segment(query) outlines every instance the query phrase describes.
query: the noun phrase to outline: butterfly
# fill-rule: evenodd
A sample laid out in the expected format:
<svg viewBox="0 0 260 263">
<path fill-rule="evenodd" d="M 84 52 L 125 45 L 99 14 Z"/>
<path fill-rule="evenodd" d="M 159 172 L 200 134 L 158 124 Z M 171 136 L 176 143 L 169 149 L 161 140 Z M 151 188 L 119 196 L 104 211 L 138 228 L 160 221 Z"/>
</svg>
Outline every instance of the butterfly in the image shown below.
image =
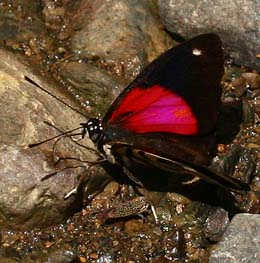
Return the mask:
<svg viewBox="0 0 260 263">
<path fill-rule="evenodd" d="M 102 119 L 91 118 L 85 123 L 81 123 L 83 137 L 87 134 L 94 144 L 102 158 L 94 164 L 110 164 L 115 166 L 132 181 L 139 185 L 157 189 L 158 184 L 168 184 L 167 180 L 162 176 L 162 172 L 167 173 L 167 178 L 176 179 L 177 186 L 184 185 L 198 178 L 213 184 L 235 191 L 246 191 L 251 189 L 248 184 L 229 176 L 212 171 L 208 168 L 216 152 L 215 132 L 219 108 L 221 104 L 221 88 L 220 83 L 224 70 L 224 63 L 221 40 L 217 35 L 211 33 L 197 36 L 165 52 L 147 66 L 131 84 L 127 86 L 114 102 Z"/>
<path fill-rule="evenodd" d="M 160 182 L 160 171 L 166 171 L 170 176 L 178 176 L 183 184 L 195 178 L 199 178 L 209 182 L 236 191 L 250 190 L 249 185 L 241 181 L 226 175 L 215 173 L 208 168 L 216 152 L 215 131 L 219 108 L 221 104 L 221 88 L 220 83 L 224 70 L 224 62 L 221 41 L 216 34 L 204 34 L 193 38 L 167 51 L 149 64 L 129 86 L 119 95 L 105 115 L 102 120 L 92 118 L 82 126 L 87 130 L 89 136 L 105 160 L 120 167 L 129 178 L 138 184 L 142 185 L 144 180 L 151 184 L 155 183 L 150 176 L 156 169 L 156 183 Z M 135 176 L 141 169 L 141 179 Z M 148 174 L 143 168 L 148 168 Z"/>
</svg>

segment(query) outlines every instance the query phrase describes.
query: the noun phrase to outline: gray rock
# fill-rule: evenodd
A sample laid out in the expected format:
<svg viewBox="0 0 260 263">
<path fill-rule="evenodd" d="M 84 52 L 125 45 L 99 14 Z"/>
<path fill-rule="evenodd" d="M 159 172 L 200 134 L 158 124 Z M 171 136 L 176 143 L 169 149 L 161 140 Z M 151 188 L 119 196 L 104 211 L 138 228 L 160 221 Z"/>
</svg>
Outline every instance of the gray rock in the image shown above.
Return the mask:
<svg viewBox="0 0 260 263">
<path fill-rule="evenodd" d="M 46 28 L 40 12 L 41 8 L 41 3 L 36 1 L 32 2 L 27 2 L 23 1 L 22 3 L 14 2 L 12 4 L 2 3 L 0 10 L 0 41 L 4 44 L 0 46 L 5 46 L 12 50 L 24 53 L 27 57 L 34 56 L 34 60 L 42 59 L 46 58 L 46 53 L 49 53 L 49 58 L 53 58 L 53 52 L 56 48 L 53 40 Z"/>
<path fill-rule="evenodd" d="M 119 84 L 119 83 L 114 77 L 110 75 L 105 71 L 90 64 L 85 63 L 73 62 L 65 62 L 61 65 L 62 71 L 60 72 L 60 76 L 65 84 L 70 87 L 71 87 L 70 91 L 84 107 L 89 109 L 93 115 L 101 114 L 101 115 L 105 114 L 113 100 L 117 97 L 124 86 Z"/>
<path fill-rule="evenodd" d="M 61 162 L 55 167 L 54 162 L 59 157 L 75 157 L 90 161 L 97 159 L 93 153 L 75 144 L 67 137 L 62 139 L 56 145 L 54 154 L 53 149 L 53 140 L 34 148 L 28 148 L 28 144 L 44 140 L 60 133 L 56 129 L 45 124 L 44 121 L 48 121 L 62 130 L 66 130 L 78 127 L 80 122 L 86 122 L 85 118 L 65 106 L 24 79 L 24 74 L 38 82 L 54 94 L 62 98 L 77 109 L 77 106 L 70 97 L 61 92 L 55 84 L 47 81 L 35 74 L 26 65 L 19 63 L 25 58 L 0 50 L 0 117 L 1 121 L 0 134 L 1 141 L 0 150 L 0 224 L 1 228 L 28 229 L 59 223 L 63 221 L 80 207 L 82 195 L 64 200 L 63 196 L 78 184 L 77 176 L 86 172 L 86 168 L 66 169 L 44 181 L 40 181 L 44 176 L 69 166 L 82 165 L 81 162 L 73 161 Z M 91 146 L 90 141 L 85 139 L 85 145 Z"/>
<path fill-rule="evenodd" d="M 212 263 L 247 263 L 260 263 L 260 215 L 246 214 L 237 214 L 232 220 L 227 230 L 224 235 L 222 241 L 218 245 L 211 255 L 209 262 Z"/>
<path fill-rule="evenodd" d="M 172 46 L 172 42 L 162 29 L 162 26 L 157 15 L 154 14 L 153 9 L 148 1 L 140 0 L 129 1 L 127 0 L 114 0 L 110 1 L 82 1 L 72 15 L 74 19 L 69 26 L 68 31 L 76 32 L 71 37 L 71 50 L 81 58 L 86 58 L 98 62 L 101 67 L 107 70 L 127 78 L 134 76 L 140 71 L 140 67 L 145 65 L 156 57 L 165 50 Z"/>
<path fill-rule="evenodd" d="M 162 22 L 169 31 L 180 34 L 185 37 L 189 38 L 195 35 L 207 32 L 213 32 L 218 33 L 226 46 L 230 47 L 231 51 L 231 55 L 237 63 L 257 68 L 260 66 L 260 60 L 255 57 L 259 52 L 260 24 L 259 16 L 260 14 L 260 2 L 256 0 L 245 1 L 241 0 L 220 0 L 214 1 L 196 0 L 192 1 L 178 0 L 158 0 Z"/>
</svg>

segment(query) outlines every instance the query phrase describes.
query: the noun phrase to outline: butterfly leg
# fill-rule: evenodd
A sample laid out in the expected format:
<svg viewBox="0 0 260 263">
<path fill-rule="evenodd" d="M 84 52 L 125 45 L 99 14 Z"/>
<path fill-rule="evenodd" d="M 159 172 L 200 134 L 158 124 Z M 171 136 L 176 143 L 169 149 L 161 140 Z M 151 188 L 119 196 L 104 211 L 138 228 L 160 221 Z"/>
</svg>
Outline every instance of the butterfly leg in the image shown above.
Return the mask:
<svg viewBox="0 0 260 263">
<path fill-rule="evenodd" d="M 73 195 L 77 195 L 78 193 L 78 186 L 74 188 L 66 194 L 65 194 L 64 198 L 65 200 L 69 198 L 69 197 Z"/>
<path fill-rule="evenodd" d="M 152 203 L 151 201 L 150 204 L 150 205 L 153 216 L 156 224 L 158 225 L 159 221 L 158 222 L 158 217 L 156 212 L 155 207 Z"/>
<path fill-rule="evenodd" d="M 79 191 L 80 187 L 81 187 L 87 184 L 88 180 L 88 178 L 86 181 L 86 174 L 84 174 L 85 175 L 80 176 L 78 185 L 75 187 L 63 197 L 65 198 L 63 199 L 67 199 L 73 195 L 75 195 L 79 193 Z M 98 160 L 93 162 L 83 161 L 81 162 L 86 162 L 90 165 L 87 168 L 87 169 L 86 173 L 88 173 L 89 169 L 96 165 L 102 164 L 103 163 L 108 161 L 105 159 L 100 159 Z"/>
</svg>

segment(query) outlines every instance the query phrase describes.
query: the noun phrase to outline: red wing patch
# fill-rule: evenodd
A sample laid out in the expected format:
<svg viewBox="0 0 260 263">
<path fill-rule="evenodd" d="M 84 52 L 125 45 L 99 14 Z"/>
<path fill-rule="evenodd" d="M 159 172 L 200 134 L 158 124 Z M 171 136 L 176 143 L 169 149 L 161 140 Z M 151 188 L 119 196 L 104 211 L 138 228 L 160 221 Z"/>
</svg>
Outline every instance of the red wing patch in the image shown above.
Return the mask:
<svg viewBox="0 0 260 263">
<path fill-rule="evenodd" d="M 183 135 L 195 135 L 198 131 L 198 121 L 191 108 L 184 99 L 171 91 L 159 85 L 155 85 L 146 89 L 137 87 L 133 88 L 123 99 L 113 113 L 109 120 L 109 123 L 118 125 L 133 132 L 139 133 L 158 132 L 168 132 Z"/>
</svg>

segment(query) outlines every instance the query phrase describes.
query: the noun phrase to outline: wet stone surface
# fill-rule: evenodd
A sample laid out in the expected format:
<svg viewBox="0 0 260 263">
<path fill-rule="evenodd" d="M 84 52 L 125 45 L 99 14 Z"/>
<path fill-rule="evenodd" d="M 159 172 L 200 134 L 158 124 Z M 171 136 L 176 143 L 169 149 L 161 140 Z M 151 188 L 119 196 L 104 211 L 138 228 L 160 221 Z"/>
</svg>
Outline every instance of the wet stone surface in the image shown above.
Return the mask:
<svg viewBox="0 0 260 263">
<path fill-rule="evenodd" d="M 158 221 L 157 225 L 150 208 L 140 212 L 120 219 L 114 216 L 139 207 L 136 202 L 139 197 L 133 188 L 112 180 L 98 165 L 87 170 L 88 164 L 72 160 L 62 161 L 55 165 L 58 158 L 75 157 L 85 161 L 93 161 L 98 158 L 94 151 L 81 147 L 67 136 L 56 143 L 52 141 L 31 149 L 28 144 L 41 141 L 61 133 L 43 121 L 48 121 L 63 131 L 78 127 L 86 118 L 68 108 L 23 79 L 25 74 L 45 88 L 88 116 L 102 115 L 122 89 L 151 60 L 172 45 L 173 41 L 165 32 L 159 20 L 159 13 L 153 1 L 50 1 L 29 3 L 25 1 L 0 1 L 1 48 L 0 57 L 0 114 L 1 122 L 0 135 L 1 139 L 0 196 L 0 262 L 46 262 L 50 263 L 69 262 L 154 262 L 208 262 L 211 250 L 221 238 L 229 223 L 229 218 L 238 211 L 259 213 L 259 196 L 253 192 L 243 195 L 221 192 L 208 196 L 201 202 L 192 200 L 180 194 L 152 192 L 142 189 L 137 190 L 154 205 Z M 242 125 L 238 124 L 237 136 L 235 132 L 231 141 L 221 139 L 219 153 L 212 165 L 212 169 L 222 171 L 243 181 L 250 182 L 256 192 L 260 190 L 259 163 L 259 117 L 260 93 L 259 76 L 256 72 L 233 66 L 227 67 L 223 82 L 223 101 L 230 104 L 241 100 L 242 110 L 240 115 L 237 107 L 232 113 L 232 117 L 218 133 L 222 135 L 242 116 Z M 64 201 L 64 195 L 78 185 L 80 175 L 86 175 L 86 188 Z M 78 142 L 88 147 L 94 147 L 86 137 Z M 55 171 L 61 171 L 42 182 L 42 177 Z M 238 225 L 237 230 L 242 236 L 248 233 Z M 84 166 L 77 169 L 59 169 L 78 165 Z M 214 205 L 208 203 L 209 199 L 217 200 Z"/>
<path fill-rule="evenodd" d="M 231 263 L 250 262 L 255 263 L 259 262 L 260 256 L 260 250 L 258 249 L 260 245 L 260 215 L 239 214 L 234 217 L 229 226 L 227 230 L 217 248 L 213 250 L 212 254 L 209 261 L 211 263 Z"/>
<path fill-rule="evenodd" d="M 66 82 L 66 85 L 73 87 L 70 90 L 84 107 L 87 108 L 91 105 L 95 115 L 104 114 L 110 105 L 113 98 L 117 97 L 122 89 L 123 85 L 114 77 L 108 74 L 106 71 L 92 65 L 80 62 L 81 61 L 74 61 L 70 62 L 65 62 L 59 66 L 62 68 L 59 75 L 62 81 Z"/>
<path fill-rule="evenodd" d="M 127 77 L 135 76 L 143 65 L 155 58 L 168 47 L 171 41 L 160 28 L 160 23 L 157 16 L 153 13 L 152 4 L 148 1 L 131 1 L 121 0 L 120 2 L 114 1 L 96 1 L 92 2 L 86 1 L 82 1 L 78 4 L 78 8 L 71 12 L 69 16 L 73 17 L 73 21 L 68 30 L 74 30 L 74 34 L 70 40 L 72 50 L 81 58 L 86 58 L 97 61 L 101 66 L 111 72 L 115 72 L 119 75 Z"/>
<path fill-rule="evenodd" d="M 0 112 L 1 118 L 1 127 L 0 131 L 1 141 L 1 177 L 0 190 L 1 194 L 0 198 L 1 214 L 1 228 L 8 228 L 29 229 L 63 221 L 69 214 L 73 214 L 73 210 L 80 208 L 80 197 L 75 198 L 65 201 L 63 197 L 68 192 L 77 184 L 77 177 L 81 174 L 86 173 L 86 168 L 82 167 L 58 171 L 68 166 L 77 166 L 81 163 L 77 161 L 62 161 L 56 166 L 54 165 L 58 158 L 75 157 L 85 160 L 95 159 L 92 152 L 88 153 L 86 149 L 79 147 L 69 138 L 65 138 L 55 144 L 55 152 L 53 152 L 53 143 L 46 143 L 34 148 L 29 148 L 28 145 L 33 142 L 40 141 L 55 136 L 61 132 L 43 122 L 47 121 L 62 130 L 66 130 L 72 127 L 78 127 L 79 123 L 85 120 L 72 111 L 65 109 L 58 104 L 49 100 L 48 95 L 43 92 L 39 92 L 37 88 L 25 80 L 23 76 L 26 75 L 39 80 L 45 87 L 56 85 L 40 79 L 32 73 L 28 66 L 20 63 L 13 54 L 4 51 L 0 51 L 1 62 L 0 65 L 0 75 L 1 83 L 0 88 L 1 96 L 0 100 L 1 108 Z M 45 181 L 41 181 L 41 178 L 57 170 L 57 175 Z M 73 105 L 72 99 L 70 104 Z M 59 119 L 55 118 L 59 115 Z"/>
<path fill-rule="evenodd" d="M 172 33 L 179 34 L 183 37 L 189 38 L 196 35 L 204 33 L 213 32 L 218 33 L 223 41 L 225 46 L 238 64 L 250 66 L 256 69 L 259 69 L 260 62 L 257 58 L 259 51 L 259 43 L 258 41 L 260 33 L 259 28 L 259 12 L 260 4 L 258 0 L 250 0 L 246 1 L 240 0 L 218 0 L 213 2 L 196 0 L 192 1 L 178 0 L 159 0 L 158 3 L 160 10 L 161 19 L 165 27 Z"/>
<path fill-rule="evenodd" d="M 148 212 L 143 219 L 138 216 L 123 220 L 113 220 L 103 225 L 100 220 L 92 210 L 91 206 L 87 206 L 86 209 L 72 217 L 64 224 L 38 231 L 16 232 L 2 232 L 1 246 L 6 250 L 12 247 L 13 251 L 9 257 L 19 256 L 25 262 L 46 262 L 72 262 L 77 259 L 80 262 L 95 260 L 104 260 L 108 262 L 127 262 L 131 260 L 135 262 L 184 262 L 192 257 L 196 260 L 196 258 L 200 257 L 205 253 L 204 248 L 210 245 L 208 237 L 201 235 L 212 219 L 213 210 L 209 207 L 202 209 L 197 205 L 197 217 L 203 225 L 199 227 L 195 219 L 191 220 L 190 209 L 189 205 L 182 214 L 175 215 L 176 223 L 163 222 L 163 218 L 160 215 L 160 210 L 166 210 L 162 203 L 161 207 L 157 208 L 160 220 L 158 225 L 155 224 L 152 214 Z M 120 201 L 120 197 L 115 194 L 113 202 Z M 184 224 L 182 217 L 187 216 L 188 221 Z M 69 261 L 61 261 L 65 259 Z"/>
</svg>

